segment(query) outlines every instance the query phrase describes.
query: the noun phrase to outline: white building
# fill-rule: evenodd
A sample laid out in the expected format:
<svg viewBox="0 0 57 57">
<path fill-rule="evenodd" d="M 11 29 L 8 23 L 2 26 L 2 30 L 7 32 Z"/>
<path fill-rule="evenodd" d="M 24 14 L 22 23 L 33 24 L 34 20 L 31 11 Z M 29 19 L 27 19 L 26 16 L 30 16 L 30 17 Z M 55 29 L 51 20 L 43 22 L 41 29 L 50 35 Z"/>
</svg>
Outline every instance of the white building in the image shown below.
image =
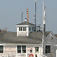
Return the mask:
<svg viewBox="0 0 57 57">
<path fill-rule="evenodd" d="M 42 43 L 43 33 L 44 32 L 40 31 L 35 32 L 34 29 L 35 25 L 31 23 L 27 22 L 22 22 L 24 23 L 17 24 L 17 33 L 15 32 L 0 32 L 0 57 L 57 57 L 57 39 L 53 33 L 54 32 L 49 31 L 45 31 L 44 36 L 44 43 L 43 48 L 42 47 Z M 43 52 L 42 53 L 42 49 L 45 51 Z"/>
</svg>

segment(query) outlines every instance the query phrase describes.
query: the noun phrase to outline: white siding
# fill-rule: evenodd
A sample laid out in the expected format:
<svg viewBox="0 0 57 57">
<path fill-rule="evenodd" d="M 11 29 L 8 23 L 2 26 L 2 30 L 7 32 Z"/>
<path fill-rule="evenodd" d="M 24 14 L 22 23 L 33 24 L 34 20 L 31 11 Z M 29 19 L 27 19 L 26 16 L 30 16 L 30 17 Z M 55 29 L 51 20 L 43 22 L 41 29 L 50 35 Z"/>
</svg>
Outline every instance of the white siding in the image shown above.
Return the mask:
<svg viewBox="0 0 57 57">
<path fill-rule="evenodd" d="M 57 57 L 57 49 L 56 51 L 56 57 Z"/>
<path fill-rule="evenodd" d="M 4 56 L 2 55 L 7 56 L 14 56 L 14 55 L 18 57 L 29 57 L 30 54 L 33 54 L 34 56 L 35 57 L 36 53 L 37 55 L 37 57 L 39 57 L 41 52 L 41 47 L 39 48 L 39 52 L 35 53 L 35 47 L 39 47 L 39 45 L 34 46 L 36 45 L 26 45 L 26 53 L 17 53 L 17 45 L 5 45 L 4 48 L 4 52 L 2 53 L 0 53 L 0 56 Z M 32 52 L 29 51 L 32 49 Z M 22 45 L 21 44 L 21 46 L 22 46 Z"/>
<path fill-rule="evenodd" d="M 17 25 L 17 36 L 29 36 L 29 33 L 32 32 L 34 31 L 29 31 L 29 27 L 34 27 L 34 25 Z M 19 27 L 22 27 L 22 31 L 19 31 Z M 23 27 L 26 27 L 26 31 L 23 31 Z"/>
</svg>

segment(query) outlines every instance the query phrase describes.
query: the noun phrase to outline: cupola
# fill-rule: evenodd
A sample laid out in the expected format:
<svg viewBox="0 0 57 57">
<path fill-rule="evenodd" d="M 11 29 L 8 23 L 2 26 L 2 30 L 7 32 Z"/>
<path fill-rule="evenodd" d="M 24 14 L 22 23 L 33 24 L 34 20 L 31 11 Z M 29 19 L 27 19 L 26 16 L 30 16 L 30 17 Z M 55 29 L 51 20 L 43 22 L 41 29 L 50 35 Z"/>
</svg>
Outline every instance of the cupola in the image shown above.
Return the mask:
<svg viewBox="0 0 57 57">
<path fill-rule="evenodd" d="M 24 21 L 26 22 L 24 22 L 17 24 L 17 36 L 29 36 L 30 31 L 31 32 L 34 32 L 35 25 L 31 23 Z"/>
</svg>

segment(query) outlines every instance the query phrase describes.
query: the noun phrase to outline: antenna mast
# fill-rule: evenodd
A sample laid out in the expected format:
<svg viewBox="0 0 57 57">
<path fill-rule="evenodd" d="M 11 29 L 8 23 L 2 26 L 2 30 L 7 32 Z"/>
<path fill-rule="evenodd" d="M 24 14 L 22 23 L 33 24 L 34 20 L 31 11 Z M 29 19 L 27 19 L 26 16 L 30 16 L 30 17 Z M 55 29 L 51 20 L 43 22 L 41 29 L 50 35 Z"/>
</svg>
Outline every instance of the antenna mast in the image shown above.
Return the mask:
<svg viewBox="0 0 57 57">
<path fill-rule="evenodd" d="M 37 0 L 35 0 L 35 32 L 36 30 L 36 6 Z"/>
<path fill-rule="evenodd" d="M 23 10 L 21 13 L 21 22 L 23 22 Z"/>
<path fill-rule="evenodd" d="M 43 19 L 44 31 L 45 33 L 46 28 L 46 24 L 45 20 L 46 16 L 46 6 L 44 4 L 44 12 Z"/>
</svg>

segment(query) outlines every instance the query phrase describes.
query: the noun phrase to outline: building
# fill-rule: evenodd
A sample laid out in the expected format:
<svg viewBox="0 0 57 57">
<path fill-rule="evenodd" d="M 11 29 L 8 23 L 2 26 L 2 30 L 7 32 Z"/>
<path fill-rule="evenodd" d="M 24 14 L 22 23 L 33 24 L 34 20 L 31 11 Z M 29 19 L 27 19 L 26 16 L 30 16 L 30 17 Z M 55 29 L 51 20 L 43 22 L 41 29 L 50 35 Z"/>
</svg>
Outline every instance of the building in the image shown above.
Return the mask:
<svg viewBox="0 0 57 57">
<path fill-rule="evenodd" d="M 52 33 L 54 32 L 49 31 L 45 31 L 44 34 L 44 43 L 42 48 L 43 31 L 39 30 L 41 31 L 37 30 L 39 31 L 34 31 L 34 29 L 35 25 L 31 23 L 24 21 L 26 22 L 22 22 L 22 23 L 16 25 L 17 27 L 17 32 L 0 32 L 0 57 L 57 57 L 57 37 Z"/>
</svg>

